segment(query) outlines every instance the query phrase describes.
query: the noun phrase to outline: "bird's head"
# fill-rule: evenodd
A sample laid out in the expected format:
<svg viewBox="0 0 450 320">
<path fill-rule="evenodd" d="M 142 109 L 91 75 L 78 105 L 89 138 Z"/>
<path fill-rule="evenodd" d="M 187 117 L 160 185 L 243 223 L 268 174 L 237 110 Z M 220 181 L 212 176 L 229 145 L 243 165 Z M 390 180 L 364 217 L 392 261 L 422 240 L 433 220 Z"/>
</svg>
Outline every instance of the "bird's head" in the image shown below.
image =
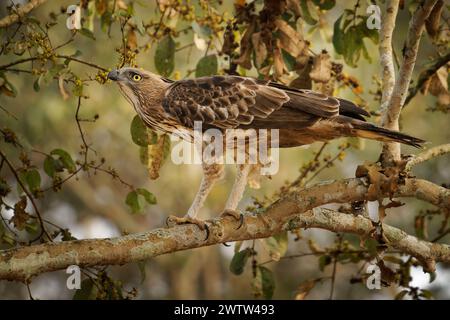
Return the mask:
<svg viewBox="0 0 450 320">
<path fill-rule="evenodd" d="M 127 68 L 115 69 L 108 73 L 108 79 L 116 82 L 124 95 L 135 107 L 145 104 L 152 103 L 151 99 L 160 99 L 167 84 L 157 75 L 141 69 L 125 67 Z"/>
</svg>

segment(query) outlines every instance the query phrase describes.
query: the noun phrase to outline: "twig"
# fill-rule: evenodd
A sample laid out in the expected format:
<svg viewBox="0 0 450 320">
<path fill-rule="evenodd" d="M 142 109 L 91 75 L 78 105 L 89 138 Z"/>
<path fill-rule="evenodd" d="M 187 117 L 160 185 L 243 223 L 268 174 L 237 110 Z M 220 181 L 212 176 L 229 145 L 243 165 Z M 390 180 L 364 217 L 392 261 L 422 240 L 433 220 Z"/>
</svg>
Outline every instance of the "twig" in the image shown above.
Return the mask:
<svg viewBox="0 0 450 320">
<path fill-rule="evenodd" d="M 35 300 L 33 296 L 31 291 L 30 284 L 29 282 L 26 282 L 27 291 L 29 296 L 30 300 Z"/>
<path fill-rule="evenodd" d="M 55 55 L 56 58 L 61 58 L 66 59 L 72 61 L 78 62 L 78 63 L 86 65 L 100 70 L 106 72 L 109 70 L 96 64 L 79 59 L 71 56 L 63 55 Z"/>
<path fill-rule="evenodd" d="M 4 153 L 0 150 L 0 155 L 7 165 L 14 176 L 17 182 L 20 186 L 30 201 L 35 211 L 36 216 L 37 216 L 40 227 L 41 227 L 41 231 L 38 237 L 39 238 L 44 234 L 46 235 L 49 240 L 49 241 L 53 241 L 52 237 L 49 235 L 45 228 L 45 226 L 40 212 L 36 204 L 32 195 L 25 186 L 22 182 L 16 170 Z"/>
<path fill-rule="evenodd" d="M 88 164 L 88 152 L 90 148 L 91 147 L 87 144 L 84 133 L 82 129 L 80 120 L 79 115 L 80 110 L 81 106 L 81 101 L 82 97 L 80 95 L 78 98 L 77 107 L 76 109 L 75 118 L 78 130 L 82 140 L 84 151 L 84 161 L 83 166 L 87 166 Z"/>
<path fill-rule="evenodd" d="M 35 8 L 40 5 L 46 2 L 48 0 L 30 0 L 30 2 L 17 9 L 17 12 L 5 17 L 0 20 L 0 28 L 5 28 L 11 25 L 19 20 L 19 19 L 27 14 Z"/>
<path fill-rule="evenodd" d="M 319 150 L 317 151 L 313 160 L 311 163 L 312 165 L 310 165 L 302 171 L 299 177 L 291 183 L 290 187 L 294 187 L 297 186 L 302 185 L 303 180 L 304 180 L 308 173 L 312 170 L 312 166 L 317 161 L 324 150 L 328 143 L 329 142 L 324 142 Z"/>
<path fill-rule="evenodd" d="M 332 300 L 334 292 L 336 275 L 337 271 L 337 267 L 338 257 L 339 253 L 334 253 L 333 256 L 333 267 L 331 279 L 330 291 L 329 300 Z M 339 252 L 341 247 L 342 241 L 342 235 L 338 234 L 339 241 L 338 242 L 338 252 Z"/>
<path fill-rule="evenodd" d="M 412 87 L 409 89 L 409 93 L 405 101 L 403 108 L 407 106 L 409 102 L 413 99 L 423 86 L 437 71 L 439 69 L 443 66 L 445 66 L 450 60 L 450 52 L 449 52 L 443 56 L 438 58 L 431 64 L 429 68 L 421 72 L 418 78 L 416 86 Z"/>
<path fill-rule="evenodd" d="M 407 171 L 411 170 L 412 167 L 421 163 L 439 156 L 450 152 L 450 144 L 445 144 L 443 145 L 437 146 L 429 149 L 417 155 L 406 164 L 405 170 Z"/>
<path fill-rule="evenodd" d="M 79 59 L 71 56 L 63 55 L 55 55 L 54 57 L 68 60 L 77 62 L 106 72 L 108 69 L 102 67 L 96 64 Z M 39 56 L 35 56 L 33 57 L 25 58 L 17 60 L 7 64 L 3 65 L 0 66 L 0 70 L 5 70 L 13 66 L 27 62 L 33 61 L 41 59 L 47 59 L 47 58 Z"/>
</svg>

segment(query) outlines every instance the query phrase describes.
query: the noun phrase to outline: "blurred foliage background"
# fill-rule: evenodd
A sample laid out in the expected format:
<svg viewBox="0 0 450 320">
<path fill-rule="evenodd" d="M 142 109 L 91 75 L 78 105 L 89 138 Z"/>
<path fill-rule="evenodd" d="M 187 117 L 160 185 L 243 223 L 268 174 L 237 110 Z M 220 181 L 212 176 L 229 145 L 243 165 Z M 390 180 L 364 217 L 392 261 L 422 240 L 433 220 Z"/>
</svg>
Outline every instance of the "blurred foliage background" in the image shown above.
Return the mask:
<svg viewBox="0 0 450 320">
<path fill-rule="evenodd" d="M 141 162 L 142 148 L 133 143 L 129 127 L 136 113 L 120 95 L 117 87 L 106 79 L 107 70 L 126 65 L 137 66 L 176 80 L 188 77 L 225 73 L 270 78 L 299 87 L 308 87 L 354 101 L 373 113 L 372 122 L 379 122 L 380 74 L 378 48 L 378 31 L 365 28 L 368 3 L 364 1 L 242 1 L 178 1 L 174 0 L 144 1 L 105 0 L 81 1 L 47 1 L 11 27 L 0 29 L 2 44 L 0 56 L 0 128 L 3 135 L 0 150 L 10 161 L 33 196 L 50 234 L 57 240 L 109 237 L 144 231 L 163 226 L 168 214 L 183 215 L 193 199 L 201 178 L 201 167 L 196 165 L 174 165 L 168 157 L 159 171 L 159 179 L 149 179 L 148 166 Z M 365 299 L 392 298 L 406 288 L 411 294 L 419 286 L 424 297 L 450 298 L 450 266 L 440 265 L 434 282 L 405 255 L 391 261 L 396 279 L 380 290 L 367 290 L 363 276 L 370 256 L 350 252 L 359 248 L 359 238 L 348 235 L 338 235 L 322 230 L 304 230 L 272 240 L 259 240 L 242 244 L 241 248 L 254 248 L 256 255 L 249 254 L 242 274 L 236 275 L 228 270 L 235 251 L 234 246 L 214 246 L 166 255 L 141 263 L 85 271 L 84 277 L 101 283 L 107 295 L 98 295 L 87 282 L 80 296 L 105 298 L 130 297 L 141 299 L 235 299 L 271 296 L 271 288 L 260 288 L 254 273 L 269 272 L 269 286 L 275 284 L 273 299 L 314 298 Z M 248 189 L 241 204 L 242 209 L 268 203 L 307 168 L 308 173 L 301 183 L 309 185 L 321 181 L 353 176 L 358 164 L 377 161 L 381 148 L 380 142 L 342 139 L 324 145 L 320 143 L 306 147 L 280 151 L 280 172 L 269 179 L 262 177 L 259 189 Z M 2 160 L 0 175 L 2 186 L 0 249 L 46 241 L 31 203 L 26 201 L 12 173 Z M 402 131 L 429 141 L 428 147 L 448 143 L 450 138 L 447 96 L 436 78 L 430 88 L 414 97 L 402 113 Z M 431 206 L 417 200 L 406 200 L 404 206 L 390 209 L 385 222 L 427 239 L 433 239 L 444 218 L 440 213 L 425 215 Z M 36 277 L 28 286 L 18 283 L 0 281 L 0 299 L 35 297 L 41 299 L 73 298 L 74 292 L 66 288 L 67 273 L 61 271 Z M 448 7 L 444 11 L 437 33 L 423 37 L 415 75 L 448 51 Z M 233 180 L 234 166 L 228 166 L 226 179 L 216 186 L 202 211 L 202 219 L 214 216 L 221 212 Z M 449 184 L 449 155 L 425 163 L 414 169 L 414 173 L 438 184 Z M 394 50 L 400 58 L 411 13 L 419 1 L 408 1 L 399 11 L 394 37 Z M 77 31 L 66 28 L 67 6 L 81 5 L 82 29 Z M 0 17 L 8 15 L 25 1 L 1 1 Z M 130 193 L 139 189 L 148 196 L 149 203 L 126 201 Z M 331 251 L 347 247 L 347 255 L 339 259 L 334 274 Z M 377 203 L 369 203 L 369 214 L 377 216 Z M 417 150 L 402 145 L 403 154 L 415 154 Z M 321 74 L 314 73 L 315 65 L 329 70 Z M 440 77 L 447 80 L 449 70 L 445 68 Z M 449 243 L 448 235 L 438 241 Z M 36 59 L 15 64 L 32 56 Z M 300 255 L 316 250 L 316 254 Z"/>
</svg>

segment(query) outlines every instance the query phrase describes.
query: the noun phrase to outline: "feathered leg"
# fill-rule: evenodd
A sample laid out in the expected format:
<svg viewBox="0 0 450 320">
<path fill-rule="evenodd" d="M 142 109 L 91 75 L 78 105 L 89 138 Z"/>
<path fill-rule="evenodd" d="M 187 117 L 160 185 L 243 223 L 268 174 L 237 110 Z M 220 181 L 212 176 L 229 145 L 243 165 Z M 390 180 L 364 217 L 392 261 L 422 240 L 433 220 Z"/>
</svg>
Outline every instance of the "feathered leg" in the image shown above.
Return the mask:
<svg viewBox="0 0 450 320">
<path fill-rule="evenodd" d="M 171 226 L 179 224 L 195 224 L 202 230 L 207 230 L 207 237 L 208 239 L 209 231 L 205 221 L 197 219 L 196 217 L 199 211 L 202 207 L 208 195 L 216 182 L 222 178 L 224 174 L 224 170 L 223 165 L 219 164 L 215 164 L 209 165 L 203 164 L 203 177 L 198 191 L 187 213 L 184 217 L 178 217 L 172 215 L 167 218 L 167 224 Z"/>
<path fill-rule="evenodd" d="M 225 208 L 221 216 L 231 216 L 240 221 L 239 229 L 243 225 L 243 215 L 236 211 L 238 205 L 244 194 L 248 179 L 248 176 L 250 172 L 251 166 L 250 164 L 237 165 L 237 172 L 235 181 L 229 196 L 226 203 Z"/>
</svg>

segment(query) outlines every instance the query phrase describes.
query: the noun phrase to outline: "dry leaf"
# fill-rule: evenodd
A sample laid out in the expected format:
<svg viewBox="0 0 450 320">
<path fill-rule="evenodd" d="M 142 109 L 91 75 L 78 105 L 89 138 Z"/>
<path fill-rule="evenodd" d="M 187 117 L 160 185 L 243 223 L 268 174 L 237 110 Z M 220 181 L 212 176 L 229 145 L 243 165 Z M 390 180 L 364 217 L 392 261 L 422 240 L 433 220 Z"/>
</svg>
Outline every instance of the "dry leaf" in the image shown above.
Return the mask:
<svg viewBox="0 0 450 320">
<path fill-rule="evenodd" d="M 63 99 L 63 100 L 67 100 L 69 97 L 69 95 L 66 90 L 64 86 L 64 80 L 62 76 L 59 76 L 58 79 L 58 85 L 60 93 Z"/>
<path fill-rule="evenodd" d="M 255 54 L 256 67 L 258 67 L 259 68 L 266 59 L 267 57 L 267 50 L 266 46 L 262 40 L 261 37 L 261 32 L 257 32 L 252 35 L 252 42 Z"/>
<path fill-rule="evenodd" d="M 167 155 L 167 148 L 170 148 L 170 138 L 168 134 L 164 134 L 159 136 L 156 144 L 148 146 L 148 162 L 147 166 L 148 172 L 150 179 L 154 180 L 158 178 L 160 169 Z"/>
<path fill-rule="evenodd" d="M 313 65 L 310 74 L 309 74 L 312 80 L 316 82 L 327 83 L 331 78 L 331 69 L 332 65 L 330 55 L 326 52 L 322 52 L 321 54 L 317 55 L 314 59 Z"/>
<path fill-rule="evenodd" d="M 10 221 L 14 226 L 16 228 L 19 230 L 23 230 L 25 226 L 26 223 L 30 217 L 30 215 L 26 212 L 27 200 L 26 196 L 22 196 L 18 202 L 14 205 L 14 214 Z"/>
<path fill-rule="evenodd" d="M 281 19 L 276 19 L 275 24 L 280 32 L 279 40 L 281 41 L 279 46 L 296 59 L 302 53 L 305 46 L 305 42 L 300 34 L 288 24 L 288 23 Z"/>
<path fill-rule="evenodd" d="M 274 62 L 274 75 L 276 79 L 280 78 L 284 73 L 288 71 L 286 67 L 282 56 L 281 49 L 277 47 L 278 48 L 274 48 L 273 54 Z"/>
<path fill-rule="evenodd" d="M 448 76 L 447 66 L 444 66 L 437 70 L 437 71 L 431 78 L 428 88 L 429 91 L 432 95 L 437 96 L 443 93 L 449 92 L 448 91 L 447 75 Z"/>
<path fill-rule="evenodd" d="M 239 58 L 233 61 L 235 63 L 241 66 L 246 69 L 250 69 L 252 68 L 251 57 L 252 49 L 252 45 L 251 38 L 256 26 L 256 20 L 253 20 L 252 22 L 245 32 L 243 37 L 242 38 L 240 43 L 240 47 L 241 53 Z"/>
<path fill-rule="evenodd" d="M 121 9 L 122 10 L 126 10 L 128 9 L 128 5 L 122 0 L 117 0 L 116 4 L 117 8 Z"/>
<path fill-rule="evenodd" d="M 127 35 L 127 47 L 131 50 L 133 51 L 136 50 L 137 46 L 137 39 L 136 34 L 134 30 L 134 28 L 130 28 Z"/>
<path fill-rule="evenodd" d="M 316 283 L 316 280 L 309 280 L 300 284 L 296 291 L 295 300 L 304 300 L 306 297 L 314 287 Z"/>
<path fill-rule="evenodd" d="M 296 18 L 301 17 L 302 13 L 301 12 L 300 1 L 296 0 L 287 0 L 287 8 L 293 12 L 295 17 Z"/>
</svg>

